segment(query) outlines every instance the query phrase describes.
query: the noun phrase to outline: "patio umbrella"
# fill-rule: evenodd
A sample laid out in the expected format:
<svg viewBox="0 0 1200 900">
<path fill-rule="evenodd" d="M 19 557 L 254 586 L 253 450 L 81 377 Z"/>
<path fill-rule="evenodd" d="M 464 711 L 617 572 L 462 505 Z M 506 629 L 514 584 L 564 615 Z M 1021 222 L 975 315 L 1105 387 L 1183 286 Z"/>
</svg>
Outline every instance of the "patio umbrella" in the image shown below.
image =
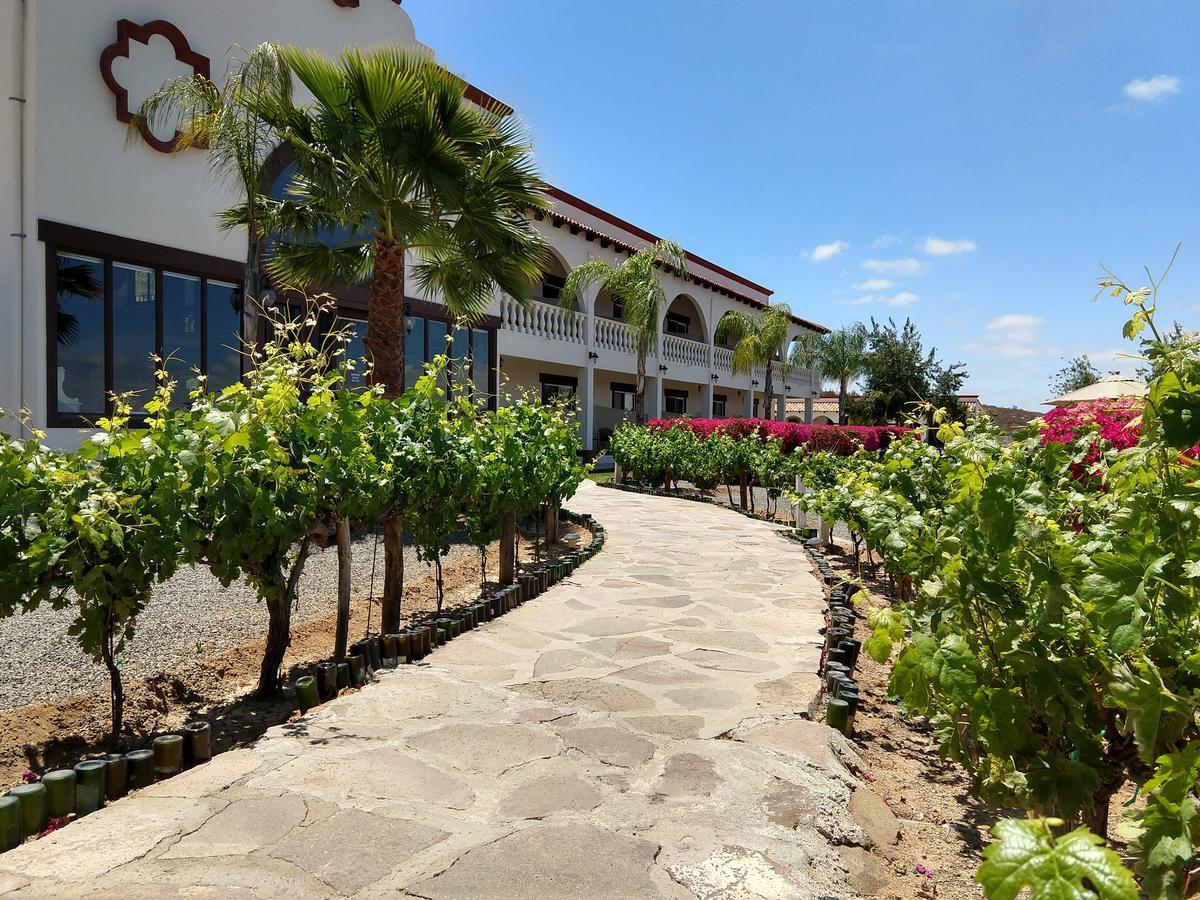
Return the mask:
<svg viewBox="0 0 1200 900">
<path fill-rule="evenodd" d="M 1138 380 L 1116 374 L 1103 377 L 1092 385 L 1067 393 L 1055 398 L 1045 401 L 1045 405 L 1060 407 L 1068 406 L 1075 403 L 1127 397 L 1143 398 L 1146 392 L 1146 385 Z"/>
</svg>

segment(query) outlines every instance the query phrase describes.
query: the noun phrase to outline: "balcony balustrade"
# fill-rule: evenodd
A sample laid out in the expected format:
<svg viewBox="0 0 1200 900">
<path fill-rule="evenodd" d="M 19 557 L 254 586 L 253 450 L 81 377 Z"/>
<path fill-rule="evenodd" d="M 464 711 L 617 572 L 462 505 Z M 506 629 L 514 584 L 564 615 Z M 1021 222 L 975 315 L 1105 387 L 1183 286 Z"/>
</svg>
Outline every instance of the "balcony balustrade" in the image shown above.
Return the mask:
<svg viewBox="0 0 1200 900">
<path fill-rule="evenodd" d="M 662 338 L 662 357 L 666 362 L 693 366 L 708 369 L 711 349 L 709 345 L 673 334 L 664 334 Z"/>
<path fill-rule="evenodd" d="M 501 327 L 506 330 L 550 340 L 557 340 L 586 346 L 586 335 L 587 317 L 554 304 L 534 300 L 526 307 L 505 296 L 501 303 Z"/>
</svg>

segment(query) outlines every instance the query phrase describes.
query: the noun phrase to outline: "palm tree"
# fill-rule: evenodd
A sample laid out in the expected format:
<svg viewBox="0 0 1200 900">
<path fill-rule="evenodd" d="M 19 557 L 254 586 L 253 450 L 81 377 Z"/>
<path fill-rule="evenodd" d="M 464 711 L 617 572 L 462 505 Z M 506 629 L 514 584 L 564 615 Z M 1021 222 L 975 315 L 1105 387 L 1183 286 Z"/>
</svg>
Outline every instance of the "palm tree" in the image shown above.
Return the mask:
<svg viewBox="0 0 1200 900">
<path fill-rule="evenodd" d="M 273 125 L 264 118 L 261 108 L 263 97 L 290 98 L 292 86 L 291 73 L 273 44 L 263 43 L 230 67 L 223 90 L 203 76 L 183 76 L 167 82 L 143 102 L 128 127 L 127 140 L 130 144 L 140 139 L 144 127 L 153 131 L 173 126 L 177 135 L 174 152 L 198 148 L 205 150 L 212 175 L 236 189 L 243 213 L 237 221 L 222 220 L 225 228 L 245 226 L 247 243 L 242 293 L 243 339 L 247 346 L 255 347 L 261 310 L 262 264 L 267 232 L 264 227 L 260 191 L 265 163 L 280 141 Z"/>
<path fill-rule="evenodd" d="M 267 93 L 256 107 L 296 156 L 295 174 L 283 201 L 263 200 L 278 238 L 271 240 L 266 269 L 281 285 L 301 288 L 367 281 L 369 324 L 365 341 L 373 379 L 390 398 L 405 391 L 406 253 L 413 251 L 416 283 L 431 295 L 439 295 L 453 319 L 470 323 L 486 313 L 498 289 L 520 300 L 526 297 L 528 282 L 542 273 L 547 247 L 525 215 L 530 208 L 545 208 L 544 185 L 534 169 L 531 147 L 518 126 L 496 111 L 477 107 L 464 98 L 466 83 L 424 56 L 393 47 L 343 51 L 335 60 L 295 47 L 281 47 L 276 52 L 313 98 L 311 105 L 295 106 L 289 93 Z M 385 517 L 385 580 L 382 622 L 384 634 L 399 630 L 402 575 L 403 523 L 395 516 Z M 235 221 L 243 211 L 235 208 L 225 214 Z"/>
<path fill-rule="evenodd" d="M 596 256 L 570 271 L 560 294 L 560 304 L 568 309 L 577 310 L 580 294 L 590 286 L 597 285 L 623 304 L 625 320 L 633 340 L 637 363 L 634 408 L 635 419 L 639 425 L 645 423 L 645 399 L 646 359 L 655 346 L 667 301 L 665 292 L 656 272 L 657 268 L 664 267 L 687 279 L 686 251 L 675 241 L 661 240 L 653 245 L 636 251 L 627 261 L 615 266 Z"/>
<path fill-rule="evenodd" d="M 846 425 L 846 403 L 849 384 L 865 371 L 868 353 L 868 333 L 860 322 L 826 334 L 821 343 L 816 362 L 822 378 L 838 382 L 839 390 L 839 425 Z"/>
<path fill-rule="evenodd" d="M 791 310 L 786 304 L 778 302 L 757 313 L 739 311 L 727 312 L 718 325 L 714 338 L 719 342 L 734 341 L 731 370 L 734 375 L 751 374 L 757 364 L 765 366 L 764 387 L 764 413 L 766 418 L 771 418 L 771 406 L 774 394 L 773 375 L 773 361 L 781 359 L 781 372 L 786 377 L 793 363 L 786 356 L 785 351 L 791 324 Z"/>
<path fill-rule="evenodd" d="M 819 369 L 819 363 L 826 334 L 822 332 L 811 330 L 805 330 L 800 333 L 794 341 L 789 354 L 789 364 L 794 368 L 814 370 Z M 807 412 L 811 414 L 811 409 L 806 405 Z M 809 421 L 812 415 L 808 415 Z"/>
</svg>

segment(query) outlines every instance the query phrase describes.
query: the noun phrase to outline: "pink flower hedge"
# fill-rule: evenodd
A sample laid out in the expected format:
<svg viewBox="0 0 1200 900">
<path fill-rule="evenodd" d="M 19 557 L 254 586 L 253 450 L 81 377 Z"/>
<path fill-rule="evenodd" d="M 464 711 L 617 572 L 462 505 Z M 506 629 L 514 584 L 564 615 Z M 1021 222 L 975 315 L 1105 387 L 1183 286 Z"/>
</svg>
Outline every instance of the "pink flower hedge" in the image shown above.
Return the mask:
<svg viewBox="0 0 1200 900">
<path fill-rule="evenodd" d="M 705 438 L 719 431 L 739 439 L 757 436 L 762 440 L 779 439 L 782 453 L 789 454 L 801 447 L 806 451 L 826 451 L 849 457 L 860 450 L 876 451 L 887 446 L 893 438 L 912 433 L 909 429 L 893 426 L 853 426 L 813 425 L 758 419 L 734 418 L 718 419 L 682 418 L 678 419 L 652 419 L 646 426 L 651 429 L 663 429 L 680 425 L 690 428 L 698 437 Z"/>
<path fill-rule="evenodd" d="M 1044 416 L 1044 423 L 1039 431 L 1042 447 L 1052 443 L 1070 444 L 1090 433 L 1098 434 L 1083 462 L 1071 466 L 1072 475 L 1079 480 L 1090 474 L 1090 466 L 1099 460 L 1104 445 L 1121 450 L 1136 446 L 1140 439 L 1140 417 L 1143 411 L 1142 400 L 1135 398 L 1122 398 L 1074 404 L 1068 407 L 1055 408 Z M 1195 459 L 1200 457 L 1200 445 L 1183 452 L 1185 456 Z"/>
</svg>

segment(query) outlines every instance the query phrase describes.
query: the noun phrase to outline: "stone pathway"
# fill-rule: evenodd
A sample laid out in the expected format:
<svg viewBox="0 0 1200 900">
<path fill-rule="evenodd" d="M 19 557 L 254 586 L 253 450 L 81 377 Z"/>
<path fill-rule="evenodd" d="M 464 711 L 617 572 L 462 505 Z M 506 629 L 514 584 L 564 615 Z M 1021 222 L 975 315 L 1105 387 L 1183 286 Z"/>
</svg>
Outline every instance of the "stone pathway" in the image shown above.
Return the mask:
<svg viewBox="0 0 1200 900">
<path fill-rule="evenodd" d="M 821 593 L 797 549 L 766 525 L 705 505 L 604 490 L 588 482 L 570 504 L 608 526 L 606 550 L 547 595 L 437 651 L 423 664 L 385 672 L 379 683 L 269 732 L 254 747 L 221 755 L 206 765 L 147 789 L 40 841 L 0 856 L 0 889 L 21 896 L 167 897 L 180 895 L 317 897 L 386 895 L 425 898 L 809 898 L 850 896 L 881 874 L 868 846 L 888 839 L 890 812 L 853 779 L 853 751 L 840 736 L 800 716 L 816 696 Z"/>
</svg>

